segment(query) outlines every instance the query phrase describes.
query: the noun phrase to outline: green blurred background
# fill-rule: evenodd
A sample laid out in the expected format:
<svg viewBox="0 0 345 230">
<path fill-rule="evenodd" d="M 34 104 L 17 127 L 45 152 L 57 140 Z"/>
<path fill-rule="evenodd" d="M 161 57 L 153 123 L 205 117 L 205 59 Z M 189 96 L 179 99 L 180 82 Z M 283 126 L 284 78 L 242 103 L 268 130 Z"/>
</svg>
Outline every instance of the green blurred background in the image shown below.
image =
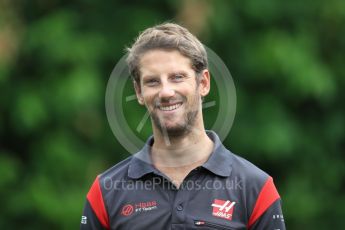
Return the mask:
<svg viewBox="0 0 345 230">
<path fill-rule="evenodd" d="M 0 229 L 78 229 L 86 194 L 95 176 L 129 155 L 115 138 L 108 124 L 104 105 L 106 85 L 114 65 L 124 54 L 124 47 L 130 45 L 139 32 L 152 25 L 166 21 L 179 22 L 186 26 L 223 59 L 232 74 L 237 89 L 237 110 L 233 128 L 224 143 L 234 152 L 246 158 L 272 175 L 283 199 L 285 219 L 288 229 L 340 229 L 345 215 L 344 142 L 345 122 L 344 101 L 345 73 L 344 63 L 345 45 L 345 1 L 340 0 L 288 1 L 262 0 L 234 1 L 175 1 L 171 0 L 155 1 L 31 0 L 0 0 Z"/>
</svg>

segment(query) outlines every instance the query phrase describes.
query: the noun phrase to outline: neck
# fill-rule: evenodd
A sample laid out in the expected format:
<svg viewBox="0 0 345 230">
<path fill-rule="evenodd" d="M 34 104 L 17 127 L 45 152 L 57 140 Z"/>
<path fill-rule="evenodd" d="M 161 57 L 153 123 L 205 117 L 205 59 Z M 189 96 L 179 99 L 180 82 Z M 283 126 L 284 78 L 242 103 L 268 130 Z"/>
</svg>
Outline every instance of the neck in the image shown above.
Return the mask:
<svg viewBox="0 0 345 230">
<path fill-rule="evenodd" d="M 165 167 L 174 168 L 195 167 L 201 165 L 206 162 L 213 149 L 213 144 L 212 140 L 208 137 L 204 129 L 203 125 L 199 128 L 195 128 L 189 132 L 182 136 L 169 137 L 160 133 L 156 129 L 154 132 L 154 143 L 152 147 L 152 159 L 155 166 L 159 168 Z"/>
</svg>

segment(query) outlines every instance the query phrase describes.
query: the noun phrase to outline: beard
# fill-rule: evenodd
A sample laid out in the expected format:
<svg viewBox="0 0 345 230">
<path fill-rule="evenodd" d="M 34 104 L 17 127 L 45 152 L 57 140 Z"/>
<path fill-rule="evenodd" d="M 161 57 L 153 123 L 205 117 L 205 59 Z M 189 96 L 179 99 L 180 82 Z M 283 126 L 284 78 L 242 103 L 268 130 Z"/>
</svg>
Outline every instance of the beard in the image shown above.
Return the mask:
<svg viewBox="0 0 345 230">
<path fill-rule="evenodd" d="M 151 119 L 162 135 L 166 135 L 169 137 L 175 137 L 184 136 L 191 132 L 192 131 L 199 112 L 199 105 L 200 99 L 198 95 L 195 95 L 195 96 L 189 105 L 186 105 L 186 101 L 187 101 L 186 97 L 183 97 L 183 102 L 184 100 L 183 107 L 184 105 L 187 109 L 182 116 L 182 119 L 178 122 L 177 122 L 173 125 L 166 125 L 163 117 L 159 116 L 157 113 L 153 112 L 150 113 L 151 117 Z M 155 108 L 158 109 L 158 107 Z"/>
</svg>

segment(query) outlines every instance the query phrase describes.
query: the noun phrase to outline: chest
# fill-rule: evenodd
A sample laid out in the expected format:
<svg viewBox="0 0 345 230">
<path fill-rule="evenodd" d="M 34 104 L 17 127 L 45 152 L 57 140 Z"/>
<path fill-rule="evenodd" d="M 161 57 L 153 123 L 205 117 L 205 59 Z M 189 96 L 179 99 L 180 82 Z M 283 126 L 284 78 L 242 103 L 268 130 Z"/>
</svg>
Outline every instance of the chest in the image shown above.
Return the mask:
<svg viewBox="0 0 345 230">
<path fill-rule="evenodd" d="M 236 184 L 229 178 L 212 178 L 205 176 L 199 176 L 195 175 L 186 177 L 178 190 L 169 180 L 159 177 L 155 177 L 148 179 L 124 183 L 122 188 L 111 198 L 107 197 L 108 203 L 108 210 L 110 222 L 112 229 L 245 229 L 247 221 L 247 209 L 245 200 L 241 190 L 235 188 Z"/>
</svg>

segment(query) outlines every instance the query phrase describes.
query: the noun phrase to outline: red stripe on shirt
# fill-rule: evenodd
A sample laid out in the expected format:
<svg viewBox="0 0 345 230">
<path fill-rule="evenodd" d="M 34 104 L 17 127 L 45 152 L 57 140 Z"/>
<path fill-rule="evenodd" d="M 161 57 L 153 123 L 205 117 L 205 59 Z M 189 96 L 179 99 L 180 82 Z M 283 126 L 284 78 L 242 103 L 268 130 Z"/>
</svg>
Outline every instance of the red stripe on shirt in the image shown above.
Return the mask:
<svg viewBox="0 0 345 230">
<path fill-rule="evenodd" d="M 91 187 L 87 195 L 87 198 L 92 208 L 98 219 L 104 228 L 105 227 L 106 229 L 110 229 L 109 225 L 109 221 L 106 209 L 105 208 L 105 207 L 101 190 L 100 186 L 99 177 L 97 177 Z"/>
<path fill-rule="evenodd" d="M 269 177 L 261 190 L 257 199 L 252 213 L 249 219 L 248 224 L 248 230 L 260 217 L 276 200 L 280 198 L 280 197 L 274 184 L 273 181 L 272 177 Z"/>
</svg>

